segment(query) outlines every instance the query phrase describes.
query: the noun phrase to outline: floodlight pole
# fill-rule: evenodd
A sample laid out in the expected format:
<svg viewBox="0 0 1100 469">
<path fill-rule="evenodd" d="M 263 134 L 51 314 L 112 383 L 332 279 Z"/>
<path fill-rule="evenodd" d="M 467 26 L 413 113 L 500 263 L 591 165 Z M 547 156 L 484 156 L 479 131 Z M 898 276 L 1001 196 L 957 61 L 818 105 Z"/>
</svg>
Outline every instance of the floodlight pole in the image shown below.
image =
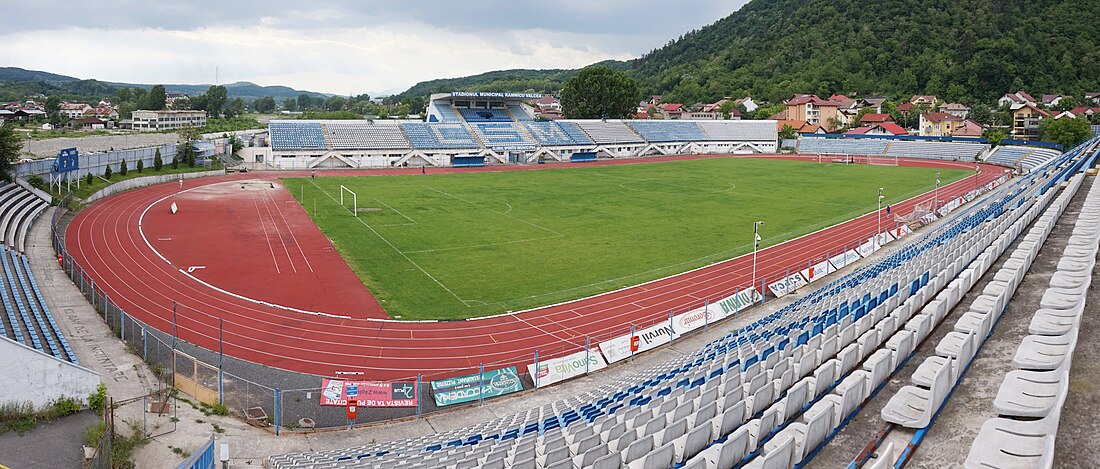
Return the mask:
<svg viewBox="0 0 1100 469">
<path fill-rule="evenodd" d="M 749 285 L 753 288 L 755 288 L 755 284 L 757 263 L 757 256 L 758 244 L 761 239 L 758 233 L 759 226 L 764 225 L 764 221 L 755 221 L 754 224 L 753 256 L 752 281 Z"/>
<path fill-rule="evenodd" d="M 882 205 L 882 200 L 885 198 L 882 194 L 885 189 L 880 187 L 878 190 L 878 199 L 877 197 L 878 205 L 878 213 L 877 211 L 878 219 L 878 226 L 876 236 L 876 240 L 882 233 L 881 217 Z"/>
</svg>

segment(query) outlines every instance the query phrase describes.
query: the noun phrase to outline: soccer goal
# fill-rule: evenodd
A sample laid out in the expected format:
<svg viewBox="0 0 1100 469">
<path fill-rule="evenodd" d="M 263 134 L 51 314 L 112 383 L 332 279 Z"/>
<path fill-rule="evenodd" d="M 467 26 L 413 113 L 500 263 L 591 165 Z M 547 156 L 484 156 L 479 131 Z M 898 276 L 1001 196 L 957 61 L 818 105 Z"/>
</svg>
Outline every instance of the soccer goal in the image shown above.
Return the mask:
<svg viewBox="0 0 1100 469">
<path fill-rule="evenodd" d="M 357 195 L 355 192 L 343 185 L 340 185 L 340 203 L 342 207 L 346 208 L 345 201 L 345 191 L 350 195 L 350 200 L 352 203 L 352 207 L 351 211 L 355 217 L 358 217 L 357 200 Z"/>
</svg>

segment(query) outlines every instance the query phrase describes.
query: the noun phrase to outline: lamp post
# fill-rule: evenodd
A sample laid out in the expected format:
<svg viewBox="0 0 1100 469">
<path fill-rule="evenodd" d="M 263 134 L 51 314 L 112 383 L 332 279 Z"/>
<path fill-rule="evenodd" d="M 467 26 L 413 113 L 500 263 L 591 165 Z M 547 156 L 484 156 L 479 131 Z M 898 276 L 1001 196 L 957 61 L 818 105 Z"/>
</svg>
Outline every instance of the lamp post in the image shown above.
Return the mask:
<svg viewBox="0 0 1100 469">
<path fill-rule="evenodd" d="M 942 174 L 939 172 L 937 172 L 935 182 L 935 191 L 934 200 L 935 198 L 934 207 L 934 211 L 938 211 L 939 206 L 938 201 L 938 190 L 940 186 L 941 182 L 940 175 Z"/>
<path fill-rule="evenodd" d="M 884 188 L 880 187 L 878 190 L 878 196 L 877 200 L 878 204 L 878 213 L 877 211 L 878 219 L 878 226 L 876 236 L 876 241 L 882 232 L 881 226 L 881 218 L 882 202 L 884 198 L 883 194 Z"/>
<path fill-rule="evenodd" d="M 755 284 L 757 261 L 757 254 L 758 244 L 761 239 L 758 233 L 759 226 L 764 225 L 764 221 L 755 221 L 754 224 L 753 257 L 752 282 L 750 286 L 755 289 Z"/>
</svg>

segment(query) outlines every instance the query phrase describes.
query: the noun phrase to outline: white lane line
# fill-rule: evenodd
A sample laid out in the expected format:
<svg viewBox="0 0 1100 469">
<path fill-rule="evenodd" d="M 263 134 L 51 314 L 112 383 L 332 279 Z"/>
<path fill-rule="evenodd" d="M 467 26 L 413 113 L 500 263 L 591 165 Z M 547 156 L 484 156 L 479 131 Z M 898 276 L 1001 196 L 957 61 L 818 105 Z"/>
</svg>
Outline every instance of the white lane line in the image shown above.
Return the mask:
<svg viewBox="0 0 1100 469">
<path fill-rule="evenodd" d="M 267 233 L 266 225 L 260 212 L 254 193 L 249 195 L 253 202 L 256 213 L 260 221 L 270 253 L 277 273 L 281 273 L 268 232 Z"/>
</svg>

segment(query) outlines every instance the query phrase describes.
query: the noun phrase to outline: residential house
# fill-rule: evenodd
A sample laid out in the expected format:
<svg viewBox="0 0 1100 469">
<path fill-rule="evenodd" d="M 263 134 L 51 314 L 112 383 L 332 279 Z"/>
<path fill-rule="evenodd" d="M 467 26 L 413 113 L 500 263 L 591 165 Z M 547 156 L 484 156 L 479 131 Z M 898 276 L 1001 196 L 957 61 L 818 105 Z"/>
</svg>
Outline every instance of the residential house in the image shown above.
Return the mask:
<svg viewBox="0 0 1100 469">
<path fill-rule="evenodd" d="M 86 116 L 94 117 L 102 119 L 116 120 L 120 117 L 118 111 L 108 106 L 100 106 L 84 114 Z"/>
<path fill-rule="evenodd" d="M 759 108 L 759 104 L 753 101 L 752 97 L 746 97 L 735 100 L 735 105 L 743 105 L 747 112 L 755 112 Z"/>
<path fill-rule="evenodd" d="M 838 104 L 838 110 L 841 121 L 845 126 L 852 126 L 858 124 L 855 120 L 861 110 L 869 105 L 864 99 L 851 98 L 841 94 L 834 94 L 827 99 Z"/>
<path fill-rule="evenodd" d="M 962 119 L 966 119 L 970 111 L 969 107 L 960 103 L 946 103 L 940 105 L 938 109 L 939 112 L 951 114 Z"/>
<path fill-rule="evenodd" d="M 838 103 L 823 99 L 813 94 L 801 94 L 793 97 L 785 102 L 786 108 L 785 119 L 792 120 L 802 120 L 811 125 L 818 125 L 829 131 L 833 131 L 840 126 L 835 123 L 841 120 L 838 111 L 839 107 Z"/>
<path fill-rule="evenodd" d="M 880 123 L 868 125 L 865 125 L 852 129 L 844 133 L 847 135 L 872 135 L 893 136 L 908 135 L 907 131 L 896 124 L 892 122 L 886 122 L 884 123 Z"/>
<path fill-rule="evenodd" d="M 919 128 L 919 136 L 925 136 L 940 137 L 951 136 L 956 129 L 962 125 L 963 119 L 951 114 L 940 112 L 921 114 Z"/>
<path fill-rule="evenodd" d="M 91 112 L 94 108 L 85 103 L 68 103 L 66 102 L 59 105 L 59 111 L 60 115 L 67 119 L 78 119 Z"/>
<path fill-rule="evenodd" d="M 1039 132 L 1039 122 L 1045 118 L 1052 118 L 1051 114 L 1039 108 L 1033 104 L 1026 104 L 1012 111 L 1013 121 L 1012 135 L 1014 139 L 1027 140 L 1038 138 Z"/>
<path fill-rule="evenodd" d="M 1011 109 L 1018 109 L 1023 106 L 1029 104 L 1033 106 L 1037 105 L 1037 101 L 1029 94 L 1023 91 L 1019 91 L 1015 93 L 1007 93 L 998 100 L 998 107 L 1003 107 L 1007 105 L 1011 107 Z"/>
<path fill-rule="evenodd" d="M 799 120 L 779 119 L 777 122 L 777 128 L 781 133 L 784 128 L 788 126 L 794 129 L 799 135 L 812 134 L 823 134 L 827 133 L 826 130 L 819 125 L 809 123 L 804 120 Z"/>
<path fill-rule="evenodd" d="M 682 104 L 674 103 L 659 104 L 658 107 L 666 119 L 681 119 L 687 111 Z"/>
<path fill-rule="evenodd" d="M 1043 94 L 1041 100 L 1043 105 L 1048 108 L 1056 106 L 1064 99 L 1067 97 L 1059 94 Z"/>
<path fill-rule="evenodd" d="M 90 118 L 81 118 L 70 121 L 72 127 L 84 130 L 99 130 L 107 128 L 108 122 L 101 119 L 88 117 Z"/>
<path fill-rule="evenodd" d="M 937 100 L 936 96 L 932 95 L 913 95 L 909 101 L 912 104 L 918 106 L 922 105 L 930 107 L 934 106 Z"/>
<path fill-rule="evenodd" d="M 867 103 L 868 107 L 875 107 L 875 113 L 882 113 L 882 105 L 888 100 L 884 97 L 868 97 L 863 99 Z"/>
<path fill-rule="evenodd" d="M 731 101 L 730 98 L 726 97 L 714 103 L 702 105 L 701 112 L 706 113 L 716 113 L 717 115 L 716 119 L 722 119 L 724 116 L 721 110 L 722 106 Z M 743 117 L 739 109 L 736 106 L 738 101 L 733 101 L 734 107 L 730 108 L 730 113 L 729 120 L 739 120 Z"/>
<path fill-rule="evenodd" d="M 984 126 L 970 119 L 963 120 L 963 124 L 954 130 L 951 135 L 954 137 L 981 137 L 984 133 L 986 129 Z"/>
<path fill-rule="evenodd" d="M 1084 103 L 1081 103 L 1086 105 L 1090 104 L 1095 105 L 1100 105 L 1100 92 L 1089 92 L 1084 94 Z"/>
<path fill-rule="evenodd" d="M 1055 119 L 1070 118 L 1080 118 L 1082 117 L 1090 119 L 1098 112 L 1100 112 L 1100 107 L 1079 107 L 1064 111 L 1058 114 L 1054 117 Z"/>
<path fill-rule="evenodd" d="M 890 114 L 882 113 L 870 113 L 863 115 L 860 119 L 859 124 L 868 126 L 872 126 L 877 124 L 881 124 L 889 122 L 893 123 L 893 118 Z"/>
</svg>

